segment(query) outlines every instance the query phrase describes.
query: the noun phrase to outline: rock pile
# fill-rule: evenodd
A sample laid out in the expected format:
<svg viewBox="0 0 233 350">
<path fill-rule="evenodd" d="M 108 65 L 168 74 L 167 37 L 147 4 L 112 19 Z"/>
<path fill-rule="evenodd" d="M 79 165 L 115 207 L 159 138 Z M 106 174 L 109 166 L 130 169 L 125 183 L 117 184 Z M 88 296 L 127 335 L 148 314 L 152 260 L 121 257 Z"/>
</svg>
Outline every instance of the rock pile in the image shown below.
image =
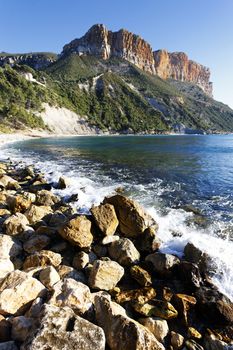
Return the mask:
<svg viewBox="0 0 233 350">
<path fill-rule="evenodd" d="M 52 184 L 47 183 L 44 176 L 31 167 L 24 167 L 8 162 L 0 165 L 0 350 L 78 349 L 83 350 L 158 350 L 171 349 L 196 350 L 201 349 L 214 350 L 233 349 L 233 303 L 216 289 L 208 276 L 208 257 L 192 244 L 187 243 L 182 260 L 171 254 L 164 254 L 159 251 L 160 241 L 157 236 L 158 225 L 136 202 L 119 194 L 106 198 L 100 206 L 92 207 L 89 215 L 79 215 L 65 199 L 54 194 Z M 60 193 L 67 185 L 63 180 Z"/>
</svg>

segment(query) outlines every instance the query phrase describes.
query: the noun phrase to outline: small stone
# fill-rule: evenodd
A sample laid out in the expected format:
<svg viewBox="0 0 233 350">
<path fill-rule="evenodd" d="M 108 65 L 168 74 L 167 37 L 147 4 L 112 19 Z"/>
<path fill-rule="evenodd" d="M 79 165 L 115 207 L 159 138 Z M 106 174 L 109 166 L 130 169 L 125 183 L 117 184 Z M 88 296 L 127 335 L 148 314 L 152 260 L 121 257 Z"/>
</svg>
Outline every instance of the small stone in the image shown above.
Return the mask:
<svg viewBox="0 0 233 350">
<path fill-rule="evenodd" d="M 173 331 L 171 331 L 171 345 L 173 346 L 174 350 L 178 350 L 181 349 L 184 342 L 184 337 L 180 334 Z"/>
<path fill-rule="evenodd" d="M 157 340 L 163 343 L 164 339 L 167 335 L 169 331 L 169 329 L 167 321 L 159 318 L 151 317 L 146 317 L 148 318 L 143 318 L 139 319 L 139 322 L 147 328 L 155 336 Z"/>
<path fill-rule="evenodd" d="M 102 232 L 105 236 L 112 235 L 116 232 L 116 230 L 119 224 L 114 207 L 113 205 L 109 204 L 103 204 L 105 205 L 101 205 L 94 207 L 91 208 L 91 212 L 94 218 L 96 224 Z"/>
<path fill-rule="evenodd" d="M 45 291 L 45 287 L 39 281 L 32 277 L 30 277 L 24 272 L 17 270 L 7 275 L 0 283 L 0 313 L 4 315 L 22 315 L 24 311 L 28 306 L 29 303 L 39 296 Z"/>
<path fill-rule="evenodd" d="M 3 225 L 7 235 L 14 236 L 18 235 L 24 232 L 24 231 L 29 223 L 28 219 L 27 218 L 24 214 L 19 213 L 15 213 L 17 214 L 11 216 L 4 221 L 4 225 Z"/>
<path fill-rule="evenodd" d="M 200 339 L 202 338 L 202 336 L 196 329 L 192 327 L 188 327 L 188 336 L 189 338 Z"/>
<path fill-rule="evenodd" d="M 33 225 L 45 218 L 50 214 L 52 214 L 52 210 L 51 207 L 47 206 L 37 206 L 33 204 L 25 213 L 25 215 L 27 218 L 30 224 Z"/>
<path fill-rule="evenodd" d="M 137 265 L 135 265 L 131 267 L 130 272 L 131 275 L 133 279 L 134 279 L 142 286 L 150 286 L 152 283 L 151 277 L 149 273 L 144 269 Z"/>
<path fill-rule="evenodd" d="M 59 253 L 55 253 L 51 251 L 47 250 L 42 250 L 39 252 L 37 252 L 32 255 L 28 256 L 25 261 L 23 266 L 24 270 L 25 270 L 31 267 L 35 267 L 39 266 L 44 267 L 50 265 L 55 266 L 55 267 L 61 264 L 62 259 L 60 254 Z"/>
<path fill-rule="evenodd" d="M 53 266 L 48 266 L 47 268 L 43 269 L 40 273 L 39 278 L 41 282 L 46 288 L 50 289 L 54 286 L 53 285 L 60 281 L 60 277 L 59 275 Z"/>
<path fill-rule="evenodd" d="M 143 304 L 137 303 L 133 305 L 135 310 L 139 313 L 145 316 L 153 316 L 168 320 L 178 317 L 178 313 L 171 303 L 164 301 L 154 299 L 154 300 L 149 303 Z"/>
<path fill-rule="evenodd" d="M 106 261 L 96 260 L 93 265 L 89 278 L 89 284 L 91 288 L 96 289 L 101 289 L 107 291 L 113 289 L 124 275 L 124 268 L 114 261 Z"/>
<path fill-rule="evenodd" d="M 19 316 L 11 319 L 10 321 L 12 325 L 11 336 L 13 340 L 23 342 L 29 335 L 32 325 L 32 320 L 23 316 Z"/>
<path fill-rule="evenodd" d="M 120 237 L 116 235 L 108 235 L 110 236 L 106 236 L 102 239 L 101 244 L 103 245 L 107 245 L 117 241 L 121 238 Z"/>
<path fill-rule="evenodd" d="M 171 273 L 173 268 L 180 263 L 180 261 L 176 256 L 169 254 L 165 254 L 157 252 L 147 256 L 145 260 L 152 263 L 153 267 L 155 272 L 163 276 L 169 276 Z"/>
<path fill-rule="evenodd" d="M 134 263 L 137 263 L 140 259 L 140 254 L 130 239 L 126 238 L 121 238 L 121 239 L 115 242 L 111 243 L 111 244 L 108 248 L 109 254 L 112 259 L 117 261 L 120 264 L 124 266 L 128 266 Z"/>
<path fill-rule="evenodd" d="M 89 260 L 89 255 L 86 253 L 82 251 L 78 253 L 74 256 L 74 258 L 72 264 L 74 268 L 78 270 L 82 270 L 84 268 L 88 265 L 90 261 Z"/>
<path fill-rule="evenodd" d="M 91 232 L 91 221 L 89 220 L 84 216 L 79 216 L 73 219 L 72 219 L 66 224 L 61 228 L 58 231 L 61 236 L 66 240 L 67 240 L 72 244 L 79 247 L 80 248 L 87 248 L 91 245 L 93 240 L 93 236 Z"/>
<path fill-rule="evenodd" d="M 23 246 L 24 250 L 28 253 L 34 253 L 43 249 L 47 246 L 48 246 L 50 242 L 50 238 L 48 236 L 44 235 L 33 235 L 29 240 L 25 242 Z"/>
</svg>

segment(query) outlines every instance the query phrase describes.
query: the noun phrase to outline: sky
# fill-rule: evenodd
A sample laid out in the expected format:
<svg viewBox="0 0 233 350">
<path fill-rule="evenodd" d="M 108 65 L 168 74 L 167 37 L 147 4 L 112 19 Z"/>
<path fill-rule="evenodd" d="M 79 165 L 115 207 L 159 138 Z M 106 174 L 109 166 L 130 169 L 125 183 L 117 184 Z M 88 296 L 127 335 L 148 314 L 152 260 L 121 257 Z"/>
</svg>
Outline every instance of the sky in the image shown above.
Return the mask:
<svg viewBox="0 0 233 350">
<path fill-rule="evenodd" d="M 233 108 L 233 0 L 104 0 L 0 0 L 0 51 L 15 53 L 38 51 L 61 52 L 63 46 L 75 38 L 81 37 L 93 24 L 102 23 L 106 25 L 108 29 L 113 30 L 126 29 L 139 35 L 149 42 L 154 50 L 163 48 L 169 51 L 182 51 L 187 53 L 189 58 L 209 67 L 211 71 L 211 80 L 214 84 L 214 98 L 227 104 Z"/>
</svg>

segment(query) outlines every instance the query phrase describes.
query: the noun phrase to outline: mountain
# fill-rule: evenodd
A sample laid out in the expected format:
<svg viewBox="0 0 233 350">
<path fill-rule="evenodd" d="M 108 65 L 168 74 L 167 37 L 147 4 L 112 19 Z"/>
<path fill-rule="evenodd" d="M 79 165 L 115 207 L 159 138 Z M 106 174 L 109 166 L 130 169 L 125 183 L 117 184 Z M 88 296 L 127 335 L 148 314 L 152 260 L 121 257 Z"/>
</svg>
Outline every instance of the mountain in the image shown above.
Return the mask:
<svg viewBox="0 0 233 350">
<path fill-rule="evenodd" d="M 0 53 L 0 114 L 2 118 L 2 124 L 15 127 L 30 126 L 30 122 L 19 121 L 21 114 L 30 116 L 29 120 L 33 120 L 33 127 L 40 120 L 39 125 L 48 124 L 51 130 L 56 131 L 56 121 L 48 116 L 44 120 L 42 111 L 50 105 L 71 110 L 89 126 L 94 130 L 112 132 L 130 133 L 136 132 L 150 133 L 173 132 L 199 133 L 208 132 L 233 132 L 233 111 L 227 106 L 212 99 L 212 84 L 210 80 L 210 70 L 202 65 L 189 59 L 185 53 L 170 53 L 165 50 L 153 51 L 150 45 L 142 38 L 123 29 L 116 32 L 109 31 L 104 25 L 93 25 L 83 37 L 74 40 L 64 46 L 61 54 L 57 55 L 50 53 L 10 54 Z M 71 124 L 69 131 L 78 132 Z"/>
</svg>

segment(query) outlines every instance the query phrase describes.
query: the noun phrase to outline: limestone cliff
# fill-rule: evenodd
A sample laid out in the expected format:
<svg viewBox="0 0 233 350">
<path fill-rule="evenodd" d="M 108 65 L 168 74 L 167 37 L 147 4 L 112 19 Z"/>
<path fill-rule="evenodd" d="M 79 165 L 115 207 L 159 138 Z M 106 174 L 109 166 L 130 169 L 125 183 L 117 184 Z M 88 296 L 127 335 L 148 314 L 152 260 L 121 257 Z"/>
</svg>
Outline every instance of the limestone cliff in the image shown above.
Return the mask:
<svg viewBox="0 0 233 350">
<path fill-rule="evenodd" d="M 22 64 L 27 65 L 35 69 L 43 69 L 47 67 L 52 63 L 56 61 L 57 57 L 57 55 L 52 53 L 33 53 L 19 54 L 15 54 L 1 53 L 0 56 L 0 66 L 4 66 L 2 65 L 8 64 L 12 66 L 16 64 Z"/>
<path fill-rule="evenodd" d="M 178 52 L 170 53 L 165 50 L 159 50 L 154 52 L 155 70 L 157 75 L 164 79 L 170 78 L 176 80 L 191 82 L 201 87 L 208 95 L 212 96 L 212 83 L 208 80 L 210 80 L 210 70 L 206 67 L 191 60 L 190 61 L 186 54 L 182 52 Z"/>
</svg>

